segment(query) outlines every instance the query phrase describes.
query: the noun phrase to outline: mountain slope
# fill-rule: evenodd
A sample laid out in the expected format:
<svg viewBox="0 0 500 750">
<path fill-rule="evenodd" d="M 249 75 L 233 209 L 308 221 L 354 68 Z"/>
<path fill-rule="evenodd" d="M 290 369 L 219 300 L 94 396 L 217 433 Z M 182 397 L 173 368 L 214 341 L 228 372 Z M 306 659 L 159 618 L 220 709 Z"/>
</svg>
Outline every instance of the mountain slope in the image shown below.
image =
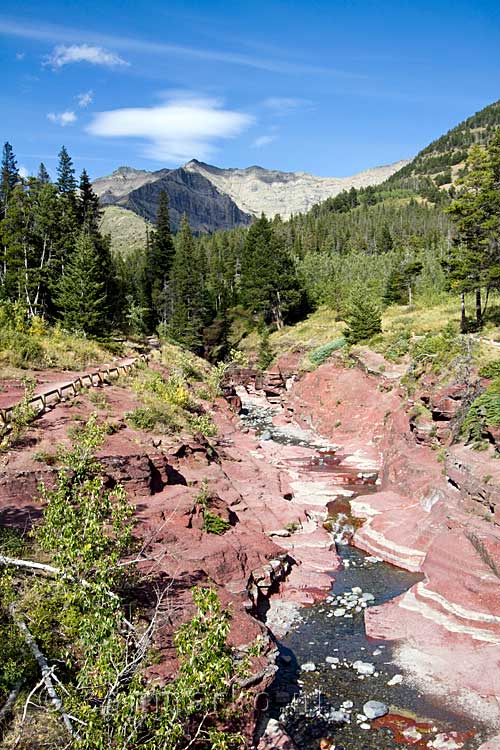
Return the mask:
<svg viewBox="0 0 500 750">
<path fill-rule="evenodd" d="M 105 235 L 111 235 L 111 247 L 113 251 L 125 256 L 130 253 L 136 250 L 143 250 L 146 246 L 146 242 L 147 222 L 140 216 L 132 211 L 126 209 L 115 205 L 104 205 L 100 225 L 100 231 Z"/>
<path fill-rule="evenodd" d="M 399 184 L 421 178 L 430 178 L 438 186 L 452 183 L 459 174 L 464 165 L 470 147 L 474 144 L 484 144 L 488 142 L 494 132 L 500 125 L 500 101 L 497 101 L 471 116 L 431 143 L 417 154 L 414 159 L 390 177 L 388 183 Z"/>
<path fill-rule="evenodd" d="M 201 175 L 180 168 L 172 170 L 166 169 L 150 172 L 125 167 L 121 167 L 110 176 L 97 179 L 93 184 L 94 189 L 99 196 L 102 205 L 114 205 L 131 211 L 148 221 L 155 222 L 159 197 L 161 190 L 167 191 L 170 203 L 170 215 L 173 232 L 178 229 L 183 213 L 186 213 L 193 232 L 210 232 L 220 229 L 230 229 L 236 226 L 247 225 L 251 222 L 252 217 L 239 209 L 229 196 L 219 191 L 211 182 Z"/>
<path fill-rule="evenodd" d="M 184 166 L 185 170 L 202 175 L 223 192 L 230 196 L 240 209 L 248 213 L 259 215 L 263 212 L 270 218 L 279 213 L 284 220 L 294 214 L 306 212 L 314 205 L 345 190 L 380 184 L 408 162 L 403 161 L 390 165 L 369 169 L 353 176 L 340 178 L 330 177 L 319 177 L 303 172 L 285 172 L 270 170 L 257 166 L 252 166 L 245 169 L 221 169 L 193 159 Z"/>
</svg>

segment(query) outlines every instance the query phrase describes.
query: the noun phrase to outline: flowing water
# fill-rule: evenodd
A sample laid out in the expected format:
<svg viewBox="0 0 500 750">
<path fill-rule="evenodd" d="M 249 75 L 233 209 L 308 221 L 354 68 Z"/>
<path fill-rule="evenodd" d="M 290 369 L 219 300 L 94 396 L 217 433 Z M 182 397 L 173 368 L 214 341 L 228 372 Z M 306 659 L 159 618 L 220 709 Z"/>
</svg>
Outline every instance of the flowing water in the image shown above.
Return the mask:
<svg viewBox="0 0 500 750">
<path fill-rule="evenodd" d="M 365 633 L 363 608 L 349 617 L 332 615 L 340 607 L 337 599 L 302 610 L 302 620 L 279 643 L 278 673 L 269 691 L 271 702 L 269 715 L 281 721 L 300 749 L 318 748 L 320 737 L 332 738 L 337 746 L 350 750 L 394 750 L 404 747 L 424 748 L 438 734 L 453 731 L 462 744 L 455 747 L 474 748 L 479 744 L 478 737 L 466 737 L 473 729 L 470 722 L 424 695 L 409 684 L 408 678 L 399 674 L 393 659 L 395 643 L 370 639 Z M 401 594 L 420 579 L 419 574 L 413 574 L 372 558 L 348 545 L 338 545 L 338 551 L 347 567 L 335 574 L 330 597 L 344 595 L 354 587 L 375 598 L 367 602 L 367 607 L 382 604 Z M 389 710 L 387 716 L 371 721 L 364 719 L 363 706 L 373 700 L 385 704 Z M 302 665 L 314 667 L 314 671 L 302 671 Z"/>
<path fill-rule="evenodd" d="M 398 750 L 402 748 L 473 749 L 480 744 L 481 728 L 413 687 L 409 676 L 399 674 L 394 659 L 397 643 L 371 640 L 365 633 L 364 608 L 385 603 L 400 595 L 421 579 L 421 575 L 408 572 L 369 556 L 346 543 L 353 529 L 345 525 L 346 520 L 340 517 L 333 531 L 339 555 L 344 563 L 343 570 L 335 572 L 329 597 L 323 602 L 302 610 L 300 619 L 279 642 L 278 672 L 269 690 L 269 716 L 280 720 L 300 750 L 317 750 L 320 738 L 328 738 L 338 750 Z M 273 409 L 264 409 L 248 403 L 242 415 L 242 424 L 255 430 L 264 439 L 282 444 L 306 446 L 314 450 L 324 447 L 306 431 L 298 428 L 276 428 L 272 423 Z M 377 701 L 375 713 L 384 713 L 376 719 L 364 713 L 367 701 Z"/>
</svg>

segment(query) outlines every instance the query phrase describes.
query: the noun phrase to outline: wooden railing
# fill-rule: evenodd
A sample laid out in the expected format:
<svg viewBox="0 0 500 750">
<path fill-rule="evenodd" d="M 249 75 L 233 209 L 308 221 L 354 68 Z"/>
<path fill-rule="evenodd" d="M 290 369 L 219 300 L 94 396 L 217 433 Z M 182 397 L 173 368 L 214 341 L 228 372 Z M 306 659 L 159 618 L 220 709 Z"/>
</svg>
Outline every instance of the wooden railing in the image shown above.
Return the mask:
<svg viewBox="0 0 500 750">
<path fill-rule="evenodd" d="M 104 368 L 95 370 L 80 376 L 73 380 L 36 395 L 28 403 L 35 408 L 37 417 L 48 408 L 52 407 L 64 400 L 76 396 L 83 388 L 94 387 L 109 384 L 112 380 L 128 374 L 133 369 L 141 362 L 148 362 L 150 354 L 141 354 L 135 357 L 112 367 L 108 366 Z M 6 427 L 11 420 L 14 405 L 0 409 L 0 427 Z"/>
</svg>

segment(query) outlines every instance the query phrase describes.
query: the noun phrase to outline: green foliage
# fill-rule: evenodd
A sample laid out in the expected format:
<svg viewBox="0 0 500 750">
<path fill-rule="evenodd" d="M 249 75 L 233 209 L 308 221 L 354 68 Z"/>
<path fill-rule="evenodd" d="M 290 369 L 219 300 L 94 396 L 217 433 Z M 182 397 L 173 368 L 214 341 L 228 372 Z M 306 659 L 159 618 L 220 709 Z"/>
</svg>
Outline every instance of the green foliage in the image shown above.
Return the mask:
<svg viewBox="0 0 500 750">
<path fill-rule="evenodd" d="M 169 316 L 168 333 L 172 340 L 185 346 L 192 351 L 200 351 L 202 340 L 201 333 L 206 314 L 205 303 L 203 268 L 200 257 L 198 257 L 187 219 L 184 214 L 176 241 L 176 247 L 170 277 L 171 312 Z"/>
<path fill-rule="evenodd" d="M 480 368 L 479 373 L 480 376 L 486 378 L 495 378 L 500 377 L 500 360 L 494 360 Z"/>
<path fill-rule="evenodd" d="M 438 374 L 447 372 L 451 375 L 451 366 L 461 357 L 466 355 L 467 342 L 458 335 L 453 324 L 449 324 L 436 333 L 429 333 L 414 341 L 409 349 L 414 363 L 414 373 L 417 377 L 424 372 L 429 370 Z"/>
<path fill-rule="evenodd" d="M 263 214 L 249 229 L 246 235 L 241 258 L 240 297 L 246 308 L 254 314 L 262 317 L 265 322 L 274 322 L 279 329 L 286 322 L 294 319 L 303 304 L 303 292 L 290 255 L 283 241 L 271 223 Z"/>
<path fill-rule="evenodd" d="M 405 355 L 409 353 L 411 337 L 410 331 L 406 328 L 399 329 L 385 334 L 374 341 L 373 344 L 375 350 L 383 354 L 386 359 L 393 362 L 399 362 Z"/>
<path fill-rule="evenodd" d="M 181 428 L 170 408 L 166 404 L 152 403 L 151 402 L 147 405 L 138 407 L 125 414 L 125 419 L 135 428 L 147 431 L 154 431 L 168 433 Z"/>
<path fill-rule="evenodd" d="M 348 326 L 344 333 L 345 338 L 349 344 L 354 344 L 366 341 L 375 335 L 381 332 L 381 316 L 379 308 L 367 297 L 366 290 L 359 287 L 352 292 L 347 308 L 345 319 Z"/>
<path fill-rule="evenodd" d="M 106 487 L 102 472 L 102 467 L 95 458 L 95 452 L 103 443 L 107 432 L 106 427 L 98 424 L 96 416 L 92 414 L 84 428 L 79 429 L 70 450 L 63 450 L 60 455 L 62 466 L 58 471 L 56 489 L 41 488 L 41 498 L 44 503 L 44 524 L 37 530 L 36 537 L 42 549 L 50 552 L 57 565 L 77 578 L 91 577 L 94 582 L 106 581 L 110 585 L 113 580 L 113 571 L 122 555 L 128 550 L 131 542 L 131 527 L 129 519 L 134 509 L 128 502 L 123 488 L 118 485 L 111 490 Z"/>
<path fill-rule="evenodd" d="M 65 327 L 73 331 L 79 331 L 92 335 L 103 335 L 105 329 L 106 317 L 105 300 L 106 302 L 105 284 L 98 254 L 92 238 L 88 235 L 82 233 L 77 239 L 74 251 L 67 263 L 64 274 L 60 282 L 57 303 Z"/>
<path fill-rule="evenodd" d="M 462 425 L 462 433 L 467 442 L 480 443 L 486 436 L 487 426 L 500 426 L 500 377 L 496 377 L 489 386 L 486 391 L 475 399 L 471 405 L 465 418 Z"/>
<path fill-rule="evenodd" d="M 37 415 L 37 411 L 30 402 L 33 397 L 35 389 L 35 382 L 25 377 L 23 380 L 24 392 L 22 399 L 16 403 L 11 412 L 10 417 L 10 422 L 4 427 L 0 433 L 0 451 L 16 444 L 23 436 L 26 430 Z"/>
<path fill-rule="evenodd" d="M 318 366 L 324 363 L 333 352 L 338 350 L 346 344 L 346 340 L 343 336 L 334 340 L 315 349 L 308 355 L 310 360 L 314 365 Z"/>
<path fill-rule="evenodd" d="M 273 360 L 274 356 L 270 342 L 270 335 L 268 327 L 264 326 L 261 331 L 260 336 L 260 341 L 258 355 L 258 367 L 262 370 L 266 370 Z"/>
<path fill-rule="evenodd" d="M 194 433 L 198 432 L 207 437 L 215 437 L 218 431 L 216 426 L 208 414 L 193 414 L 188 419 L 191 429 Z"/>
<path fill-rule="evenodd" d="M 205 510 L 203 513 L 203 523 L 202 530 L 208 533 L 218 535 L 223 535 L 231 526 L 229 522 L 218 515 L 209 510 Z"/>
</svg>

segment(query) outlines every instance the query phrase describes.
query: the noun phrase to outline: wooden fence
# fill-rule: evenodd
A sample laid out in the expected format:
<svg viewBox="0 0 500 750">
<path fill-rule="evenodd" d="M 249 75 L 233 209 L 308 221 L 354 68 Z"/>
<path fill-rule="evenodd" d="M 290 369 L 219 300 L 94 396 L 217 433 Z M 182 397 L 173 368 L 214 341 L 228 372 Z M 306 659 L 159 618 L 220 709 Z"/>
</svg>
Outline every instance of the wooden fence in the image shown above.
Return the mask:
<svg viewBox="0 0 500 750">
<path fill-rule="evenodd" d="M 83 389 L 89 387 L 95 387 L 108 384 L 113 380 L 126 375 L 141 362 L 148 362 L 150 354 L 141 354 L 136 357 L 112 367 L 107 367 L 90 372 L 78 377 L 74 380 L 57 386 L 49 390 L 34 396 L 28 403 L 35 408 L 37 417 L 47 409 L 54 406 L 62 401 L 75 396 Z M 12 415 L 15 405 L 0 409 L 0 427 L 6 427 L 12 419 Z"/>
</svg>

